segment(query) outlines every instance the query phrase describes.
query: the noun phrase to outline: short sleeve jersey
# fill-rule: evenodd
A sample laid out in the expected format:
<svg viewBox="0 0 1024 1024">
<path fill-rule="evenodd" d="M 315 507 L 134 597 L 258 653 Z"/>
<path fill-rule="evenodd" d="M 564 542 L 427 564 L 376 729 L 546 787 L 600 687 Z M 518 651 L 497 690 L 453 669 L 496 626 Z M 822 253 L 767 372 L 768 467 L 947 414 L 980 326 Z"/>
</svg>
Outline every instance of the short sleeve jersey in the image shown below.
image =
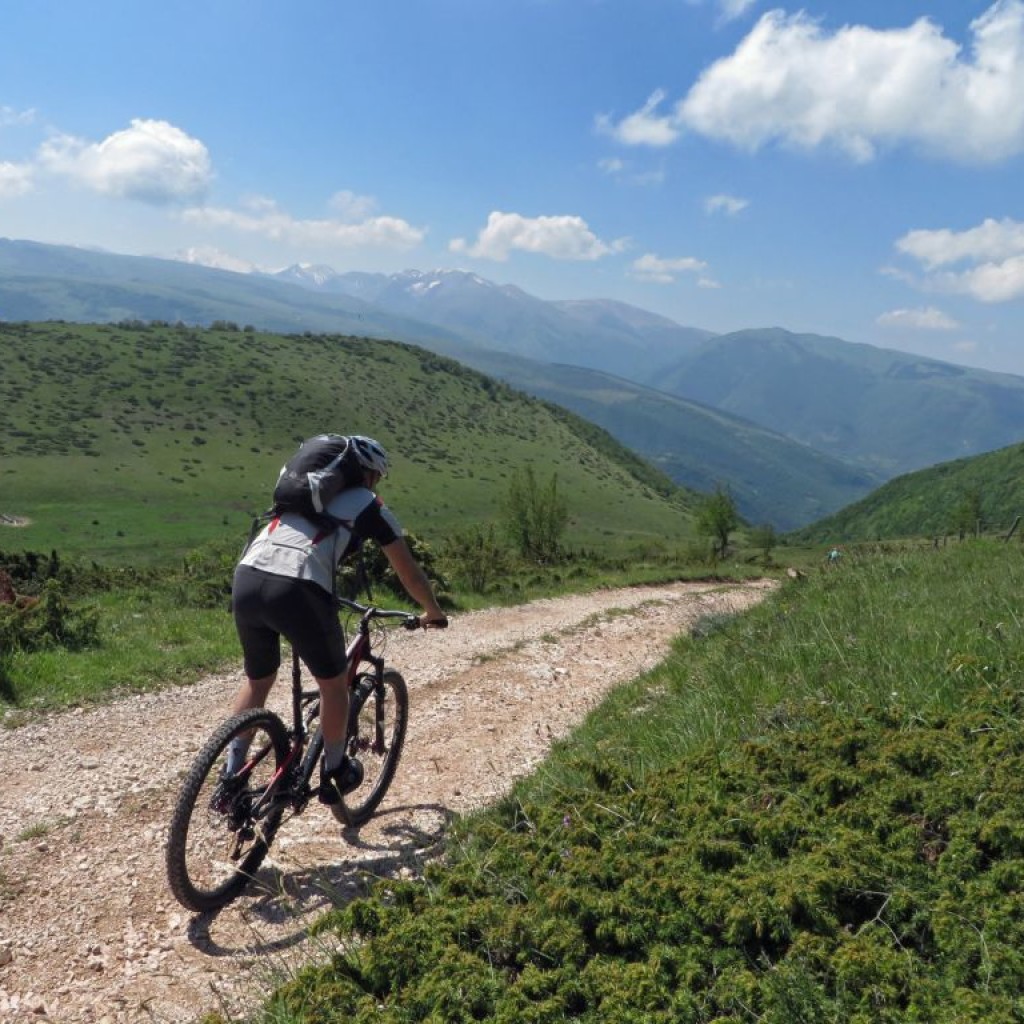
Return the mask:
<svg viewBox="0 0 1024 1024">
<path fill-rule="evenodd" d="M 341 491 L 328 505 L 328 514 L 342 523 L 336 530 L 326 529 L 296 514 L 286 514 L 271 520 L 256 537 L 241 558 L 240 563 L 271 574 L 312 581 L 332 594 L 335 571 L 339 563 L 355 551 L 364 540 L 371 539 L 383 547 L 403 536 L 401 526 L 391 512 L 372 491 L 362 486 Z"/>
</svg>

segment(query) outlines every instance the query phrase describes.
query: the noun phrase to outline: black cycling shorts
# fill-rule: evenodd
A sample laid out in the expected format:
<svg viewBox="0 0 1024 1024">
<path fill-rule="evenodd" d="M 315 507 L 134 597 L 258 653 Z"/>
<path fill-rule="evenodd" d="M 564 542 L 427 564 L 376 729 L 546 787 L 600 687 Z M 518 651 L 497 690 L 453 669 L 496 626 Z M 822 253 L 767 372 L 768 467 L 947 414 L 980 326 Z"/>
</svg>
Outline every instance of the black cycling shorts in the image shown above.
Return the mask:
<svg viewBox="0 0 1024 1024">
<path fill-rule="evenodd" d="M 312 674 L 318 678 L 331 678 L 342 674 L 346 665 L 344 634 L 331 596 L 314 582 L 275 575 L 244 565 L 238 565 L 233 576 L 232 607 L 237 631 L 242 646 L 246 675 L 252 679 L 262 679 L 276 672 L 281 662 L 281 636 L 285 637 Z"/>
</svg>

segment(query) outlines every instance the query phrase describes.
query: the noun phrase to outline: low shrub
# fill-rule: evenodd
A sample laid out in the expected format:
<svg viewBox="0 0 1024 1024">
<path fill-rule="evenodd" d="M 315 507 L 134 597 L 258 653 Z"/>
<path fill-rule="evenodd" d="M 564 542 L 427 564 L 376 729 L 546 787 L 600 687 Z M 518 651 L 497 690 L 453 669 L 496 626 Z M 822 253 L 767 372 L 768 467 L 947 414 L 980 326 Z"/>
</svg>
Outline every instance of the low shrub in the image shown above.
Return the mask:
<svg viewBox="0 0 1024 1024">
<path fill-rule="evenodd" d="M 425 882 L 380 882 L 371 896 L 330 914 L 320 926 L 348 944 L 329 966 L 308 969 L 272 998 L 267 1019 L 309 1022 L 490 1021 L 498 1022 L 625 1021 L 708 1024 L 727 1021 L 961 1022 L 1021 1019 L 1020 979 L 1024 966 L 1024 829 L 1016 812 L 1024 792 L 1023 700 L 1016 688 L 981 689 L 960 713 L 928 723 L 893 706 L 852 719 L 829 704 L 796 707 L 758 738 L 737 746 L 728 758 L 711 749 L 637 782 L 599 758 L 582 764 L 592 783 L 576 803 L 506 801 L 493 813 L 461 823 L 448 864 L 430 869 Z"/>
<path fill-rule="evenodd" d="M 0 605 L 0 652 L 35 651 L 56 647 L 79 651 L 99 643 L 99 613 L 93 608 L 73 606 L 67 599 L 60 582 L 51 579 L 44 584 L 40 595 L 29 602 L 10 605 Z"/>
</svg>

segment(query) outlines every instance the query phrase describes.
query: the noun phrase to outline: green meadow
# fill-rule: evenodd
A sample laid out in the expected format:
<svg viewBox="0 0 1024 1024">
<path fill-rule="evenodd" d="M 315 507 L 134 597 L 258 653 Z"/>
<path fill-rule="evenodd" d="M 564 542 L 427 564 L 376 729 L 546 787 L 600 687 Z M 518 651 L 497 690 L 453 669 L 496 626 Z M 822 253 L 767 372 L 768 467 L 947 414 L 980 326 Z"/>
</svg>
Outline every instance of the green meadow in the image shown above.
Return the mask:
<svg viewBox="0 0 1024 1024">
<path fill-rule="evenodd" d="M 693 493 L 681 490 L 599 429 L 559 409 L 414 346 L 333 335 L 276 336 L 230 325 L 206 329 L 161 325 L 45 324 L 0 324 L 5 370 L 0 389 L 0 513 L 29 520 L 29 527 L 0 529 L 0 551 L 34 550 L 132 566 L 164 563 L 210 541 L 244 540 L 252 516 L 266 508 L 278 470 L 303 438 L 324 431 L 370 434 L 386 444 L 395 466 L 381 492 L 408 528 L 432 541 L 464 526 L 493 521 L 512 472 L 530 465 L 544 478 L 555 474 L 572 516 L 569 544 L 626 549 L 632 544 L 679 544 L 691 537 Z"/>
<path fill-rule="evenodd" d="M 646 1024 L 984 1022 L 1024 1020 L 1024 829 L 1019 816 L 1024 787 L 1021 589 L 1024 567 L 1019 547 L 974 540 L 944 549 L 879 552 L 787 583 L 777 595 L 743 617 L 705 622 L 657 670 L 621 688 L 527 780 L 496 807 L 458 822 L 443 857 L 416 880 L 371 882 L 363 899 L 339 907 L 315 926 L 326 958 L 282 981 L 250 1024 L 332 1024 L 336 1022 L 642 1022 Z"/>
</svg>

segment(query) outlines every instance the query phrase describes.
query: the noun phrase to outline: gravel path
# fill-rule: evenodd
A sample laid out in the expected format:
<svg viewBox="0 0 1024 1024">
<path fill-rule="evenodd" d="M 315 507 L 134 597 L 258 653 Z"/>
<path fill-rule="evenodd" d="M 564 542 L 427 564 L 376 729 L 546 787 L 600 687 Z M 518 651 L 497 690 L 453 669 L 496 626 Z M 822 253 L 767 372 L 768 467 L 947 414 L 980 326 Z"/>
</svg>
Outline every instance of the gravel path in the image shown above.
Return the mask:
<svg viewBox="0 0 1024 1024">
<path fill-rule="evenodd" d="M 56 715 L 0 733 L 0 1023 L 59 1021 L 63 1024 L 184 1024 L 211 1010 L 243 1013 L 246 997 L 263 994 L 321 951 L 306 933 L 310 923 L 334 902 L 359 892 L 366 874 L 413 877 L 439 851 L 450 816 L 490 803 L 543 758 L 552 741 L 570 731 L 611 688 L 658 663 L 674 638 L 705 615 L 744 610 L 768 594 L 771 582 L 731 585 L 682 584 L 612 590 L 457 616 L 447 632 L 392 633 L 386 655 L 409 683 L 412 707 L 406 750 L 395 782 L 377 817 L 359 832 L 343 832 L 324 809 L 313 804 L 302 817 L 286 821 L 254 888 L 216 916 L 192 916 L 179 907 L 167 889 L 163 872 L 164 833 L 178 785 L 195 753 L 226 711 L 239 677 L 235 672 L 206 678 L 197 684 Z M 281 710 L 290 689 L 282 672 L 273 703 Z"/>
</svg>

